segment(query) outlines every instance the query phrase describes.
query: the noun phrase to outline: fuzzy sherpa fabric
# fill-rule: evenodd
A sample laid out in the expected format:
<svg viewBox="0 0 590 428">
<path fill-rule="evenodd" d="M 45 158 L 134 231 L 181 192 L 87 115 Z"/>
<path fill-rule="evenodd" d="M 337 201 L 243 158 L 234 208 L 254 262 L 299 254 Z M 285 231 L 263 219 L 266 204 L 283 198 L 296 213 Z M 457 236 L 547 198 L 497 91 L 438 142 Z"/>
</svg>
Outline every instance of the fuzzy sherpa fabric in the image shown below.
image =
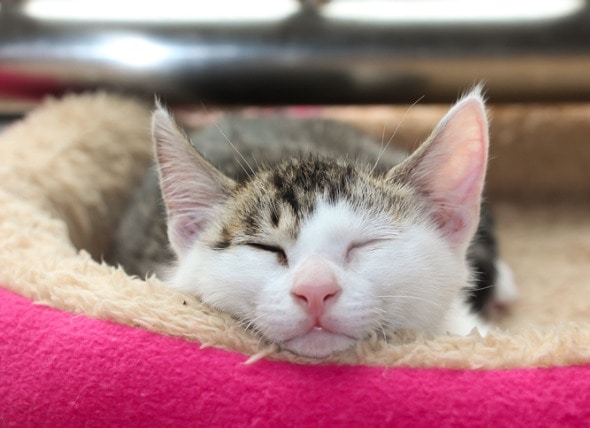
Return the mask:
<svg viewBox="0 0 590 428">
<path fill-rule="evenodd" d="M 590 106 L 511 106 L 492 109 L 492 160 L 489 187 L 498 219 L 503 256 L 514 268 L 521 295 L 511 312 L 497 320 L 502 328 L 486 336 L 424 338 L 400 335 L 387 344 L 377 336 L 362 342 L 356 348 L 321 362 L 303 359 L 270 347 L 237 326 L 234 320 L 207 307 L 191 296 L 172 291 L 155 279 L 132 278 L 100 261 L 126 200 L 151 159 L 148 106 L 120 96 L 90 94 L 50 100 L 0 134 L 0 287 L 34 301 L 35 305 L 4 290 L 0 295 L 2 331 L 0 338 L 0 422 L 35 427 L 55 395 L 56 413 L 45 412 L 54 419 L 68 411 L 80 421 L 141 421 L 185 422 L 181 414 L 220 424 L 278 422 L 285 411 L 296 422 L 363 420 L 405 421 L 419 413 L 424 421 L 475 421 L 516 417 L 513 422 L 529 422 L 541 412 L 560 422 L 578 421 L 587 416 L 579 405 L 590 362 L 590 216 L 588 168 L 589 164 Z M 316 112 L 356 122 L 380 137 L 394 131 L 382 127 L 403 122 L 395 139 L 413 146 L 444 112 L 445 107 L 416 107 L 408 114 L 405 108 L 323 109 Z M 519 400 L 531 403 L 528 417 Z M 432 411 L 433 399 L 441 411 Z"/>
<path fill-rule="evenodd" d="M 272 348 L 236 325 L 234 320 L 203 305 L 195 298 L 168 289 L 156 279 L 129 278 L 122 270 L 100 262 L 120 213 L 130 193 L 151 160 L 151 145 L 149 131 L 149 107 L 126 98 L 103 94 L 89 94 L 48 101 L 21 121 L 4 130 L 0 136 L 0 237 L 4 247 L 0 252 L 0 280 L 7 288 L 39 302 L 62 309 L 241 352 L 246 354 L 296 362 L 316 363 Z M 590 252 L 588 236 L 587 205 L 545 204 L 543 210 L 528 210 L 512 203 L 497 206 L 503 250 L 508 261 L 515 269 L 525 308 L 541 307 L 550 315 L 558 307 L 568 316 L 555 318 L 553 322 L 535 323 L 534 310 L 528 312 L 517 305 L 513 309 L 522 319 L 513 330 L 494 331 L 486 337 L 441 337 L 431 340 L 419 337 L 397 336 L 388 344 L 376 336 L 361 343 L 355 349 L 334 356 L 327 361 L 338 363 L 398 366 L 472 368 L 500 368 L 582 364 L 590 361 L 589 292 L 586 260 Z M 512 134 L 519 137 L 518 144 L 530 144 L 529 138 L 542 143 L 544 136 L 556 134 L 547 130 L 547 118 L 561 118 L 553 124 L 561 130 L 566 124 L 590 131 L 588 123 L 580 121 L 580 113 L 590 118 L 590 107 L 575 110 L 551 109 L 533 109 L 513 112 L 503 119 L 506 130 L 498 122 L 504 110 L 493 111 L 492 141 L 504 147 Z M 400 142 L 410 141 L 444 113 L 444 107 L 415 107 L 408 116 L 406 109 L 356 110 L 357 117 L 365 117 L 364 125 L 370 128 L 379 112 L 388 112 L 389 124 L 405 120 L 416 133 L 398 133 Z M 322 113 L 346 118 L 346 111 L 335 110 Z M 570 134 L 569 148 L 582 147 Z M 550 293 L 561 294 L 567 305 L 554 298 Z M 509 317 L 502 322 L 508 329 L 512 328 Z M 501 162 L 499 158 L 492 161 L 492 166 Z M 545 274 L 547 268 L 552 269 L 553 275 Z"/>
<path fill-rule="evenodd" d="M 4 427 L 75 426 L 95 427 L 114 426 L 252 426 L 265 427 L 288 426 L 451 426 L 455 427 L 500 426 L 581 426 L 590 419 L 587 393 L 590 388 L 590 366 L 546 369 L 520 369 L 497 371 L 483 371 L 436 369 L 394 369 L 378 367 L 322 365 L 316 366 L 295 365 L 282 362 L 261 361 L 247 365 L 245 355 L 211 348 L 202 349 L 195 343 L 34 305 L 22 297 L 0 289 L 0 323 L 3 329 L 0 342 L 0 422 Z"/>
</svg>

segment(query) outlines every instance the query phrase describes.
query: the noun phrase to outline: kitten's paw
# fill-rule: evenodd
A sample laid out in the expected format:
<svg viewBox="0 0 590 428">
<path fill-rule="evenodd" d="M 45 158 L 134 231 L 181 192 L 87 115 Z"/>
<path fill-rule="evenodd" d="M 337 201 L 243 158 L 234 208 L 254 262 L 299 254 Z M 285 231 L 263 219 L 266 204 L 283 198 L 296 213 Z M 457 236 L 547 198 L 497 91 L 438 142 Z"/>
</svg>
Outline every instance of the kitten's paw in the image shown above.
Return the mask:
<svg viewBox="0 0 590 428">
<path fill-rule="evenodd" d="M 445 326 L 446 332 L 454 335 L 467 336 L 475 333 L 476 329 L 480 336 L 485 337 L 490 329 L 490 325 L 478 316 L 470 311 L 470 307 L 457 298 L 447 316 Z"/>
<path fill-rule="evenodd" d="M 510 305 L 518 299 L 519 295 L 514 278 L 514 275 L 511 268 L 503 260 L 499 259 L 496 261 L 497 277 L 493 301 L 494 307 L 504 308 Z"/>
</svg>

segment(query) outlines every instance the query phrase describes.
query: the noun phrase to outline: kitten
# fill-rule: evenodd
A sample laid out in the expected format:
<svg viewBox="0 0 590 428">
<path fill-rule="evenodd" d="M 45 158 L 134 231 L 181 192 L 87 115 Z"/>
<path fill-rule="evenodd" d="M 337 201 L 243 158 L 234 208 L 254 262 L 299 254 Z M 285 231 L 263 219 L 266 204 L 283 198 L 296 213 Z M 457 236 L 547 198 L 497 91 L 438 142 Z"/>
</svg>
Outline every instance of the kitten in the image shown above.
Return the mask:
<svg viewBox="0 0 590 428">
<path fill-rule="evenodd" d="M 266 117 L 255 119 L 232 117 L 195 135 L 194 148 L 166 111 L 158 106 L 152 120 L 157 173 L 149 172 L 120 227 L 114 259 L 132 273 L 163 272 L 170 287 L 197 295 L 206 303 L 231 315 L 267 340 L 302 356 L 321 357 L 346 349 L 373 332 L 384 333 L 408 329 L 435 335 L 450 333 L 465 335 L 476 327 L 486 331 L 479 314 L 490 305 L 500 266 L 509 283 L 509 269 L 499 262 L 490 216 L 480 211 L 488 151 L 488 126 L 483 99 L 477 88 L 452 107 L 427 140 L 410 157 L 397 150 L 383 151 L 379 144 L 354 128 L 329 120 Z M 159 181 L 167 217 L 167 236 L 177 262 L 165 246 L 166 232 L 158 183 Z"/>
</svg>

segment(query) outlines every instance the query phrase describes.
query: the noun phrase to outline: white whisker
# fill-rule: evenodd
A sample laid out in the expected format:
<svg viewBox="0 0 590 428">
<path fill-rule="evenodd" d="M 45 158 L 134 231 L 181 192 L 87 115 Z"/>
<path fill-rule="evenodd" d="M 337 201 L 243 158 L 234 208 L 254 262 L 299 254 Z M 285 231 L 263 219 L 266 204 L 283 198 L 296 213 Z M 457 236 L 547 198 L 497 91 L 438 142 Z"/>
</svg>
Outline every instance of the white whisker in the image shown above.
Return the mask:
<svg viewBox="0 0 590 428">
<path fill-rule="evenodd" d="M 262 314 L 250 320 L 247 319 L 239 322 L 239 323 L 245 330 L 249 330 L 252 329 L 253 331 L 257 329 L 256 325 L 253 324 L 263 316 Z"/>
<path fill-rule="evenodd" d="M 475 287 L 468 290 L 471 292 L 476 292 L 482 290 L 490 289 L 495 287 L 495 284 L 491 284 L 491 285 L 479 288 Z"/>
<path fill-rule="evenodd" d="M 431 300 L 424 298 L 416 296 L 398 295 L 383 295 L 378 298 L 385 299 L 393 300 L 398 299 L 412 299 L 426 302 L 427 303 L 431 304 L 437 307 L 442 307 L 442 305 L 441 304 Z"/>
<path fill-rule="evenodd" d="M 372 174 L 376 168 L 379 162 L 393 140 L 398 131 L 400 127 L 407 115 L 424 97 L 424 95 L 422 95 L 405 111 L 391 136 L 383 147 L 383 143 L 385 128 L 385 124 L 383 128 L 382 139 L 381 143 L 382 147 L 374 164 L 370 172 Z"/>
<path fill-rule="evenodd" d="M 250 171 L 249 173 L 238 160 L 238 162 L 246 175 L 250 178 L 250 174 L 255 174 L 254 170 L 247 160 L 241 153 L 237 148 L 218 125 L 218 124 L 214 122 L 214 125 L 227 142 L 243 161 L 246 164 Z M 206 106 L 201 101 L 201 105 L 207 114 L 208 112 Z"/>
</svg>

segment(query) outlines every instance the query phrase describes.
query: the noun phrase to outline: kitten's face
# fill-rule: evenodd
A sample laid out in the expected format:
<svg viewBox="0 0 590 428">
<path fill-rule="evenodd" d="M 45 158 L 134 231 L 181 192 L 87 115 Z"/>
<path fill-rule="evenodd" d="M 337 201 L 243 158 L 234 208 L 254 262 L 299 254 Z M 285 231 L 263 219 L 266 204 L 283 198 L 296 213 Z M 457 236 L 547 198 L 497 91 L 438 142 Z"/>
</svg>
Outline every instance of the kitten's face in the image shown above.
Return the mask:
<svg viewBox="0 0 590 428">
<path fill-rule="evenodd" d="M 409 188 L 378 179 L 348 166 L 331 163 L 333 180 L 325 178 L 320 186 L 311 171 L 325 173 L 330 163 L 310 160 L 306 166 L 288 164 L 274 171 L 262 174 L 245 186 L 240 188 L 218 209 L 217 218 L 185 256 L 173 280 L 175 286 L 198 294 L 206 303 L 226 311 L 266 338 L 302 355 L 321 357 L 346 348 L 373 332 L 381 335 L 397 329 L 415 329 L 435 332 L 451 301 L 466 282 L 465 262 L 450 247 L 427 216 L 426 208 Z M 347 177 L 348 184 L 341 183 L 340 177 Z"/>
<path fill-rule="evenodd" d="M 205 302 L 234 316 L 243 325 L 284 348 L 305 356 L 322 357 L 347 348 L 372 333 L 383 335 L 401 328 L 434 333 L 442 332 L 451 305 L 468 279 L 465 252 L 478 223 L 479 205 L 487 152 L 487 136 L 481 99 L 466 98 L 451 111 L 430 139 L 407 160 L 383 176 L 374 176 L 370 170 L 341 161 L 316 158 L 288 160 L 275 169 L 259 172 L 244 183 L 238 184 L 224 176 L 193 150 L 182 138 L 165 112 L 157 111 L 154 118 L 156 147 L 164 197 L 168 208 L 170 241 L 180 259 L 170 284 L 174 287 L 196 294 Z"/>
</svg>

